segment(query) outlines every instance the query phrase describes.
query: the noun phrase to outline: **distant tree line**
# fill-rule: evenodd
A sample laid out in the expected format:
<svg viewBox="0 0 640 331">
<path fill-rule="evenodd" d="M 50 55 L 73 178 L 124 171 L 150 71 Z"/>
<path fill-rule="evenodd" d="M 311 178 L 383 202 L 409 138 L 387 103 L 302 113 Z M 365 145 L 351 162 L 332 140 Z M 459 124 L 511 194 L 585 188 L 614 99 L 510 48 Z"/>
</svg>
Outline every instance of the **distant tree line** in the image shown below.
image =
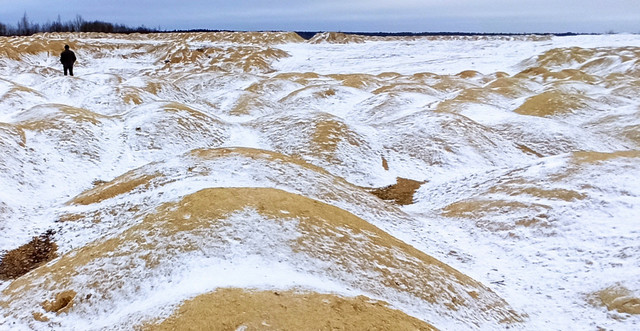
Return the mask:
<svg viewBox="0 0 640 331">
<path fill-rule="evenodd" d="M 85 21 L 79 14 L 73 19 L 63 23 L 59 14 L 55 21 L 49 21 L 42 24 L 31 22 L 25 13 L 16 25 L 11 25 L 0 22 L 0 36 L 28 36 L 36 33 L 49 32 L 91 32 L 114 33 L 144 33 L 167 32 L 211 32 L 230 31 L 228 30 L 194 29 L 188 30 L 179 30 L 167 31 L 145 27 L 144 25 L 132 28 L 125 25 L 112 23 L 101 21 Z M 416 33 L 412 32 L 342 32 L 348 34 L 354 34 L 368 36 L 472 36 L 483 35 L 487 36 L 516 35 L 523 35 L 531 33 L 480 33 L 458 32 L 420 32 Z M 325 31 L 297 31 L 295 32 L 305 39 L 311 39 L 315 34 Z M 578 35 L 575 33 L 568 32 L 564 33 L 542 33 L 560 36 L 565 36 Z"/>
<path fill-rule="evenodd" d="M 596 33 L 575 33 L 571 32 L 557 33 L 494 33 L 472 32 L 341 32 L 350 35 L 374 36 L 377 37 L 403 37 L 436 36 L 519 36 L 535 34 L 547 35 L 564 36 L 587 35 Z M 296 31 L 296 33 L 306 40 L 313 38 L 317 34 L 325 31 Z"/>
<path fill-rule="evenodd" d="M 79 14 L 74 19 L 63 22 L 59 14 L 56 21 L 49 21 L 42 24 L 31 22 L 25 13 L 22 18 L 18 21 L 16 25 L 10 25 L 0 22 L 0 36 L 26 36 L 43 32 L 92 32 L 115 33 L 145 33 L 158 32 L 158 30 L 145 27 L 144 25 L 134 28 L 123 25 L 100 21 L 85 21 Z"/>
</svg>

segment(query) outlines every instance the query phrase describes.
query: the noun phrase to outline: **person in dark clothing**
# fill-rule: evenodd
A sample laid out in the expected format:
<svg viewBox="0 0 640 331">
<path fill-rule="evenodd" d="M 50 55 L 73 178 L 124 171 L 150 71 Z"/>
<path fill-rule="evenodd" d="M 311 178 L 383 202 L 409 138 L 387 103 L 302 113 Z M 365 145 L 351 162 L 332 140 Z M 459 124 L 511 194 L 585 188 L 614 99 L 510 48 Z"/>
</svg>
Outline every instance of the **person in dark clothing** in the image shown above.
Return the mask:
<svg viewBox="0 0 640 331">
<path fill-rule="evenodd" d="M 71 76 L 73 76 L 73 65 L 76 60 L 76 57 L 74 52 L 69 49 L 69 45 L 64 46 L 65 50 L 61 53 L 60 58 L 60 62 L 62 63 L 64 71 L 64 75 L 68 75 L 67 74 L 68 71 Z"/>
</svg>

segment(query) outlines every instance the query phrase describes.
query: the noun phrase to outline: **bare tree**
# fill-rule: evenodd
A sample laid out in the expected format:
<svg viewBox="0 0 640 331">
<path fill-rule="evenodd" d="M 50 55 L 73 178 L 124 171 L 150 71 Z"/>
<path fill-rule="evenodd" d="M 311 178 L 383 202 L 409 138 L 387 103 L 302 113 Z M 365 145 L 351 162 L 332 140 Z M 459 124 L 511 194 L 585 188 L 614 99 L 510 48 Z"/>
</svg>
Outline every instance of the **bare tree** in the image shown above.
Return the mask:
<svg viewBox="0 0 640 331">
<path fill-rule="evenodd" d="M 52 32 L 63 32 L 63 26 L 60 15 L 58 15 L 57 18 L 57 20 L 50 24 L 49 31 Z"/>
<path fill-rule="evenodd" d="M 94 32 L 117 33 L 131 33 L 135 32 L 142 33 L 156 32 L 159 30 L 148 28 L 143 25 L 136 28 L 132 28 L 125 25 L 99 21 L 85 21 L 80 15 L 76 15 L 75 19 L 64 22 L 63 23 L 59 14 L 54 22 L 48 21 L 42 24 L 29 22 L 26 11 L 22 18 L 18 21 L 17 26 L 7 25 L 0 23 L 0 35 L 29 35 L 40 32 Z"/>
<path fill-rule="evenodd" d="M 27 16 L 26 12 L 25 12 L 22 18 L 18 21 L 17 26 L 17 34 L 20 35 L 27 35 L 31 34 L 30 27 L 30 23 Z"/>
<path fill-rule="evenodd" d="M 82 19 L 81 15 L 76 15 L 76 16 L 73 22 L 73 27 L 74 31 L 79 32 L 81 31 L 82 26 L 84 22 L 83 17 Z"/>
</svg>

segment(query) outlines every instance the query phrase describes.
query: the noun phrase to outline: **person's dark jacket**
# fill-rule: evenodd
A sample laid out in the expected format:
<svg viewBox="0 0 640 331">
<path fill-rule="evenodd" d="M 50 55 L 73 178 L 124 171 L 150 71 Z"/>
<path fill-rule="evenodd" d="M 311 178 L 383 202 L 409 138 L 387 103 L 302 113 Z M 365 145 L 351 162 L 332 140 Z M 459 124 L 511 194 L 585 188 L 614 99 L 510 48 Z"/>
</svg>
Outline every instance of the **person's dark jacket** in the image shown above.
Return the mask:
<svg viewBox="0 0 640 331">
<path fill-rule="evenodd" d="M 60 56 L 60 61 L 63 65 L 67 66 L 71 66 L 76 61 L 76 57 L 73 51 L 67 49 L 63 51 Z"/>
</svg>

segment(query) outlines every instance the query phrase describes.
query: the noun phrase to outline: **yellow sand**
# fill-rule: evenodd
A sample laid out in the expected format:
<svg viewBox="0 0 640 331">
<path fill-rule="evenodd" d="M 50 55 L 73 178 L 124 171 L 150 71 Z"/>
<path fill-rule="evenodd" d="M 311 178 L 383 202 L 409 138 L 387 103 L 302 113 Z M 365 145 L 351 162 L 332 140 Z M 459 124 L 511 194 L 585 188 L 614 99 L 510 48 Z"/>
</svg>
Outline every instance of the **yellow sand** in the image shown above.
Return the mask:
<svg viewBox="0 0 640 331">
<path fill-rule="evenodd" d="M 311 292 L 281 291 L 249 291 L 241 289 L 219 289 L 214 292 L 198 296 L 183 303 L 177 311 L 167 319 L 156 323 L 150 323 L 137 327 L 142 330 L 174 330 L 179 329 L 202 330 L 358 330 L 437 330 L 432 326 L 400 311 L 389 308 L 384 302 L 375 301 L 363 296 L 347 298 L 334 295 Z"/>
</svg>

